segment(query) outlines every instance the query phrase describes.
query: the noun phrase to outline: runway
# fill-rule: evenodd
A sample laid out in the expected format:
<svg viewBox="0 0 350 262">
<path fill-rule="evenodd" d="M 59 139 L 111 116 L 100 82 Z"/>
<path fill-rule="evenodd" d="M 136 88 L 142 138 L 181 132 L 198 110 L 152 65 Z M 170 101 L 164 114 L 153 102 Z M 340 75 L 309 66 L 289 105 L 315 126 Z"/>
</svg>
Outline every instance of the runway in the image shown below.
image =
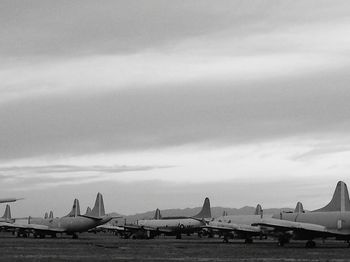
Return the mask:
<svg viewBox="0 0 350 262">
<path fill-rule="evenodd" d="M 53 239 L 15 238 L 10 233 L 0 233 L 1 252 L 0 261 L 120 261 L 338 261 L 350 261 L 350 250 L 345 242 L 339 241 L 335 241 L 317 242 L 317 247 L 312 249 L 307 249 L 304 247 L 305 241 L 294 241 L 284 247 L 278 247 L 275 241 L 269 240 L 257 240 L 252 244 L 245 244 L 240 240 L 234 240 L 227 244 L 223 243 L 220 239 L 214 239 L 191 237 L 184 237 L 184 239 L 178 240 L 172 237 L 144 240 L 121 239 L 111 234 L 105 233 L 93 234 L 87 233 L 81 234 L 79 239 L 72 239 L 69 237 L 65 237 Z"/>
</svg>

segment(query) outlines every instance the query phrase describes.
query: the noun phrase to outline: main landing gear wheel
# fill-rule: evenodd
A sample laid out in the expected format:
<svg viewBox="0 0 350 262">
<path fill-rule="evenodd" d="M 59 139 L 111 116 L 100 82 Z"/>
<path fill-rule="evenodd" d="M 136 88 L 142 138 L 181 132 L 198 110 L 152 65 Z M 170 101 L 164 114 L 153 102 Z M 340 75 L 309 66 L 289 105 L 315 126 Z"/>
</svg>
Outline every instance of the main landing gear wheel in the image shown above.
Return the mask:
<svg viewBox="0 0 350 262">
<path fill-rule="evenodd" d="M 247 239 L 245 239 L 245 243 L 248 244 L 249 244 L 253 243 L 253 239 L 249 238 Z"/>
<path fill-rule="evenodd" d="M 282 237 L 281 235 L 278 239 L 278 245 L 282 247 L 287 243 L 289 243 L 289 238 L 286 238 L 288 237 L 282 235 Z"/>
<path fill-rule="evenodd" d="M 17 238 L 22 237 L 23 238 L 27 238 L 28 236 L 29 235 L 25 232 L 17 232 L 16 235 Z"/>
<path fill-rule="evenodd" d="M 314 241 L 310 240 L 308 242 L 307 240 L 305 247 L 308 248 L 313 248 L 317 245 L 316 244 Z"/>
</svg>

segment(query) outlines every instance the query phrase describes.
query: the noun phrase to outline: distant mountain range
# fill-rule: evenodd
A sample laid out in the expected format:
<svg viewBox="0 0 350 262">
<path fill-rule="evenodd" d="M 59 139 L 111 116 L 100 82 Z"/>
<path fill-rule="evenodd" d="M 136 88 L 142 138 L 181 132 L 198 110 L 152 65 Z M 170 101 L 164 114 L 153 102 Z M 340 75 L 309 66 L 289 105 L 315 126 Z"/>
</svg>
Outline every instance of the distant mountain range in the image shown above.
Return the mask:
<svg viewBox="0 0 350 262">
<path fill-rule="evenodd" d="M 217 217 L 222 216 L 224 211 L 229 215 L 252 215 L 255 211 L 255 207 L 247 206 L 243 206 L 245 207 L 239 208 L 213 207 L 211 207 L 212 217 Z M 202 207 L 194 207 L 196 208 L 174 209 L 169 209 L 161 210 L 162 217 L 175 217 L 181 216 L 188 217 L 193 216 L 200 212 Z M 132 223 L 138 220 L 143 219 L 153 219 L 155 212 L 155 210 L 151 211 L 126 216 L 115 213 L 111 213 L 115 216 L 120 216 L 124 217 L 117 219 L 118 224 L 124 224 L 125 219 L 127 223 Z M 278 213 L 282 211 L 292 211 L 295 209 L 289 208 L 269 208 L 264 210 L 264 214 L 269 214 Z"/>
</svg>

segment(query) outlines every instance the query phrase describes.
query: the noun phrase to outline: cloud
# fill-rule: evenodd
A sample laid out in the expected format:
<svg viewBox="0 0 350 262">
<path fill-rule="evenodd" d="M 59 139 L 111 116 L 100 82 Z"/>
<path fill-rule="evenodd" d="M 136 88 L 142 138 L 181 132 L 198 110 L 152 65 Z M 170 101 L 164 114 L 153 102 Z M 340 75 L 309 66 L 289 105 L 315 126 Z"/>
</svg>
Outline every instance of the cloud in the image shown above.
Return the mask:
<svg viewBox="0 0 350 262">
<path fill-rule="evenodd" d="M 336 133 L 347 137 L 349 126 L 349 106 L 347 97 L 350 95 L 347 86 L 349 80 L 348 69 L 334 73 L 303 77 L 298 79 L 283 79 L 239 86 L 232 88 L 231 84 L 219 81 L 211 82 L 199 82 L 189 87 L 176 85 L 172 88 L 151 88 L 114 91 L 99 94 L 55 95 L 28 99 L 15 103 L 2 104 L 0 112 L 0 117 L 2 124 L 0 131 L 1 148 L 0 159 L 28 158 L 43 155 L 64 155 L 91 154 L 106 152 L 143 150 L 191 144 L 204 144 L 229 145 L 271 140 L 279 138 L 298 136 L 321 137 L 326 134 L 333 138 Z"/>
<path fill-rule="evenodd" d="M 169 167 L 155 166 L 98 166 L 90 166 L 86 165 L 82 166 L 66 165 L 48 165 L 44 166 L 4 166 L 0 167 L 0 181 L 5 184 L 13 184 L 16 186 L 16 190 L 23 190 L 53 187 L 55 187 L 66 185 L 92 183 L 105 180 L 110 180 L 119 173 L 126 172 L 138 172 L 161 168 L 167 168 Z"/>
<path fill-rule="evenodd" d="M 60 2 L 50 1 L 38 1 L 29 5 L 19 1 L 3 1 L 0 13 L 0 33 L 2 37 L 0 44 L 0 56 L 6 57 L 39 56 L 71 56 L 100 53 L 135 53 L 148 48 L 158 48 L 164 45 L 170 45 L 195 36 L 207 35 L 228 29 L 232 29 L 235 36 L 243 36 L 253 31 L 270 31 L 289 25 L 316 23 L 320 21 L 331 21 L 346 18 L 349 5 L 348 1 L 338 1 L 330 3 L 326 1 L 283 1 L 283 3 L 267 1 L 263 1 L 258 4 L 254 1 L 228 1 L 224 0 L 217 2 L 207 1 L 173 2 L 169 3 L 159 0 L 150 1 L 104 1 L 104 5 L 91 1 Z"/>
</svg>

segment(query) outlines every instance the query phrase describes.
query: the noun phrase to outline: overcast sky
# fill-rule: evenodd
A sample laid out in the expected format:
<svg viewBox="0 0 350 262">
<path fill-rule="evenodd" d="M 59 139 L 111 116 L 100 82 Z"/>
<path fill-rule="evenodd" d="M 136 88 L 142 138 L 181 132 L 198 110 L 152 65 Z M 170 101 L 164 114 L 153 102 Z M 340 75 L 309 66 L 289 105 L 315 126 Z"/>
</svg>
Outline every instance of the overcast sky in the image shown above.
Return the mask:
<svg viewBox="0 0 350 262">
<path fill-rule="evenodd" d="M 238 207 L 260 203 L 264 207 L 294 207 L 297 201 L 302 201 L 306 209 L 317 209 L 329 201 L 338 180 L 348 182 L 350 149 L 350 30 L 349 1 L 296 0 L 270 1 L 231 0 L 205 1 L 126 0 L 122 1 L 30 1 L 3 0 L 0 6 L 0 197 L 26 197 L 24 201 L 12 205 L 14 215 L 42 215 L 53 208 L 55 215 L 64 215 L 71 207 L 74 198 L 79 198 L 81 208 L 92 205 L 98 190 L 104 195 L 106 210 L 127 214 L 155 209 L 180 208 L 200 206 L 207 195 L 214 206 Z"/>
</svg>

